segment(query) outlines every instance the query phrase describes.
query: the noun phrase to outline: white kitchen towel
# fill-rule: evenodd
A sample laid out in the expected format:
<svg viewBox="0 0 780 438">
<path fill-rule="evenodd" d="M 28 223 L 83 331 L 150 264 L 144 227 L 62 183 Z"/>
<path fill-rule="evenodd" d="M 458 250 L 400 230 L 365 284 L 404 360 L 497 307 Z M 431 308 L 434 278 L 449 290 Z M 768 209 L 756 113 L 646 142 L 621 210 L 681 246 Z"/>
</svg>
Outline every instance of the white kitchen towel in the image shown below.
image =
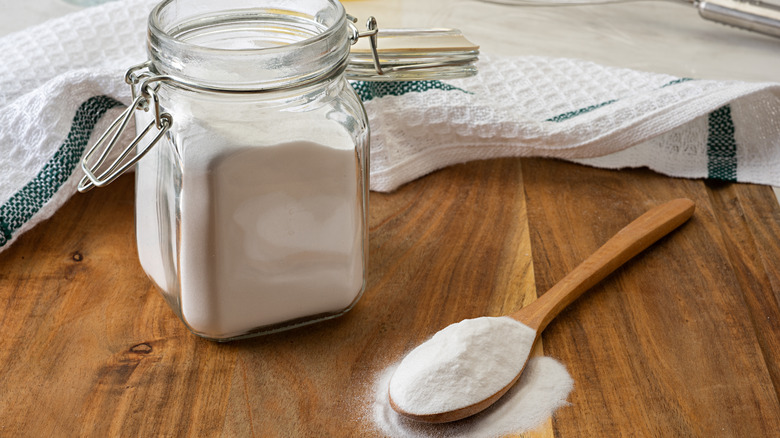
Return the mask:
<svg viewBox="0 0 780 438">
<path fill-rule="evenodd" d="M 358 82 L 352 83 L 365 103 L 371 125 L 371 189 L 390 192 L 402 184 L 440 168 L 459 162 L 505 156 L 534 156 L 555 157 L 607 168 L 648 167 L 666 175 L 780 185 L 780 84 L 701 80 L 603 66 L 580 60 L 537 57 L 503 57 L 482 55 L 477 76 L 458 80 L 418 82 Z M 0 175 L 0 251 L 8 247 L 20 234 L 51 215 L 73 194 L 81 173 L 78 163 L 87 145 L 129 101 L 129 90 L 122 80 L 126 69 L 145 60 L 146 17 L 157 0 L 125 0 L 94 7 L 0 38 Z"/>
</svg>

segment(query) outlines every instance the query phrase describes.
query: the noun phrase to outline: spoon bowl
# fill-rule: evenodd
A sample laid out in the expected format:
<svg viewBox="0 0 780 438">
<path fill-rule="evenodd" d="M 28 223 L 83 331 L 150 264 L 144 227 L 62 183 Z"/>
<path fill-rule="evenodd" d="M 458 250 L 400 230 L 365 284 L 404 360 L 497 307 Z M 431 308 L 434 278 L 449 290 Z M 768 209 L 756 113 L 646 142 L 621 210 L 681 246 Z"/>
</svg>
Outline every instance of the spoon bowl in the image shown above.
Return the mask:
<svg viewBox="0 0 780 438">
<path fill-rule="evenodd" d="M 542 332 L 557 315 L 586 291 L 643 250 L 687 221 L 693 215 L 695 204 L 689 199 L 682 198 L 670 201 L 647 212 L 622 229 L 602 246 L 555 285 L 535 301 L 508 316 L 535 331 L 534 344 L 538 341 Z M 517 372 L 512 379 L 508 379 L 505 386 L 480 401 L 464 406 L 433 413 L 416 413 L 400 407 L 388 393 L 390 405 L 397 413 L 414 420 L 432 423 L 442 423 L 460 420 L 478 413 L 489 407 L 504 395 L 520 379 L 528 357 L 522 363 L 518 363 Z"/>
</svg>

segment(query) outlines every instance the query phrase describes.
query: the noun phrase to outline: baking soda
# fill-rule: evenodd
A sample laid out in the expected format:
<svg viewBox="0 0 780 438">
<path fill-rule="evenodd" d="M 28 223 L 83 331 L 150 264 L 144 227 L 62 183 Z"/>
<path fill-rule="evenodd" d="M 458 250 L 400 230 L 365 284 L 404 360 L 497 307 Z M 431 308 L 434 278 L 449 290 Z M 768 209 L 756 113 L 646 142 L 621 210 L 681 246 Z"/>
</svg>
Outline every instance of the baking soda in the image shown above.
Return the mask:
<svg viewBox="0 0 780 438">
<path fill-rule="evenodd" d="M 355 149 L 338 149 L 311 142 L 300 141 L 268 146 L 231 148 L 228 153 L 195 163 L 193 158 L 186 162 L 181 194 L 181 301 L 182 317 L 194 331 L 211 334 L 238 334 L 252 329 L 302 317 L 344 310 L 354 301 L 363 285 L 362 218 L 358 198 Z"/>
<path fill-rule="evenodd" d="M 373 389 L 373 399 L 371 403 L 371 416 L 374 426 L 383 434 L 390 437 L 424 438 L 490 438 L 530 431 L 539 427 L 559 408 L 567 405 L 567 399 L 573 388 L 574 382 L 563 365 L 550 357 L 536 357 L 529 360 L 519 380 L 506 394 L 490 407 L 478 414 L 456 422 L 437 424 L 419 422 L 399 415 L 390 406 L 388 398 L 388 387 L 391 377 L 399 364 L 394 364 L 383 371 L 376 380 Z"/>
<path fill-rule="evenodd" d="M 573 387 L 573 381 L 564 366 L 552 359 L 543 357 L 528 359 L 536 334 L 535 330 L 509 317 L 485 317 L 465 320 L 447 327 L 413 350 L 399 363 L 388 368 L 379 377 L 374 388 L 373 413 L 374 423 L 389 436 L 434 437 L 490 437 L 531 430 L 539 425 L 558 408 L 566 404 L 566 400 Z M 484 400 L 507 386 L 522 369 L 522 374 L 518 382 L 497 402 L 481 413 L 457 422 L 438 424 L 422 423 L 399 415 L 390 407 L 389 398 L 402 410 L 410 414 L 421 415 L 440 413 L 462 408 Z"/>
<path fill-rule="evenodd" d="M 364 286 L 364 223 L 360 163 L 352 140 L 348 135 L 311 123 L 300 137 L 321 137 L 322 143 L 304 140 L 275 142 L 273 133 L 281 132 L 289 138 L 301 127 L 267 118 L 276 130 L 258 128 L 249 123 L 202 125 L 180 116 L 177 120 L 186 138 L 175 138 L 174 145 L 165 139 L 138 166 L 137 240 L 141 264 L 192 331 L 211 338 L 231 338 L 256 329 L 289 322 L 309 321 L 343 312 L 357 300 Z M 181 114 L 206 110 L 193 106 L 174 109 Z"/>
<path fill-rule="evenodd" d="M 424 415 L 446 412 L 469 406 L 488 398 L 508 385 L 521 371 L 530 353 L 536 334 L 535 330 L 509 317 L 484 317 L 473 319 L 468 319 L 444 328 L 427 341 L 413 350 L 403 359 L 390 382 L 389 393 L 396 406 L 409 414 Z"/>
</svg>

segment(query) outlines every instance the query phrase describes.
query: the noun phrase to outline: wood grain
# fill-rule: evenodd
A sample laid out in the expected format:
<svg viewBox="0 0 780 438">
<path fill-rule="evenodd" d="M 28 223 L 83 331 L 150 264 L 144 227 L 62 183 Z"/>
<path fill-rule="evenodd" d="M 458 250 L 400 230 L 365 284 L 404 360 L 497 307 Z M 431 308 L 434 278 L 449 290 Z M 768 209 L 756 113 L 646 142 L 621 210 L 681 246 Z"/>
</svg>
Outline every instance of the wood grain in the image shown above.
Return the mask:
<svg viewBox="0 0 780 438">
<path fill-rule="evenodd" d="M 747 304 L 741 276 L 751 269 L 765 272 L 751 248 L 755 242 L 734 246 L 726 236 L 736 228 L 777 229 L 777 206 L 762 206 L 764 225 L 753 227 L 744 218 L 712 201 L 712 190 L 701 181 L 671 180 L 647 171 L 602 171 L 560 162 L 526 160 L 523 170 L 538 290 L 545 290 L 621 226 L 626 216 L 636 215 L 650 205 L 685 195 L 695 201 L 698 209 L 690 222 L 623 267 L 592 290 L 588 296 L 563 312 L 544 334 L 546 352 L 568 364 L 577 386 L 571 397 L 572 409 L 562 409 L 553 421 L 557 436 L 614 436 L 624 434 L 644 436 L 771 436 L 780 430 L 780 404 L 766 357 L 776 357 L 777 351 L 764 353 L 763 348 L 774 348 L 778 333 L 763 334 L 767 339 L 763 347 L 754 328 L 752 310 Z M 761 295 L 772 314 L 778 307 L 767 298 L 777 291 L 767 284 Z M 729 256 L 740 257 L 750 268 L 735 269 Z M 728 217 L 733 224 L 720 222 L 718 217 Z M 739 187 L 751 193 L 761 188 Z"/>
<path fill-rule="evenodd" d="M 743 185 L 708 185 L 703 182 L 665 178 L 645 171 L 603 171 L 553 161 L 505 159 L 454 166 L 409 184 L 391 194 L 371 194 L 369 285 L 359 304 L 344 317 L 290 332 L 220 345 L 189 334 L 168 308 L 138 265 L 134 242 L 132 177 L 123 177 L 108 188 L 76 196 L 51 219 L 32 230 L 0 257 L 0 436 L 361 436 L 380 436 L 365 408 L 376 374 L 440 328 L 465 318 L 507 313 L 533 301 L 537 290 L 546 290 L 621 227 L 652 206 L 675 197 L 691 197 L 697 202 L 697 213 L 689 223 L 610 276 L 552 323 L 544 335 L 544 351 L 564 362 L 576 381 L 571 403 L 531 437 L 608 436 L 769 436 L 780 427 L 777 385 L 780 378 L 780 313 L 778 309 L 780 212 L 769 188 Z"/>
<path fill-rule="evenodd" d="M 688 198 L 678 198 L 654 207 L 621 229 L 593 253 L 586 258 L 552 287 L 532 303 L 514 312 L 510 316 L 536 331 L 537 337 L 557 315 L 593 286 L 654 243 L 680 226 L 692 216 L 696 205 Z"/>
<path fill-rule="evenodd" d="M 454 167 L 408 185 L 391 195 L 371 194 L 369 287 L 358 305 L 342 318 L 286 333 L 225 344 L 202 340 L 185 331 L 140 269 L 134 247 L 132 178 L 124 177 L 109 188 L 74 197 L 55 217 L 20 238 L 16 245 L 0 255 L 2 269 L 0 360 L 3 379 L 0 385 L 0 435 L 36 436 L 378 436 L 366 408 L 375 375 L 440 328 L 462 319 L 488 314 L 499 315 L 533 300 L 535 293 L 519 160 L 509 160 Z M 46 416 L 30 415 L 40 409 Z"/>
</svg>

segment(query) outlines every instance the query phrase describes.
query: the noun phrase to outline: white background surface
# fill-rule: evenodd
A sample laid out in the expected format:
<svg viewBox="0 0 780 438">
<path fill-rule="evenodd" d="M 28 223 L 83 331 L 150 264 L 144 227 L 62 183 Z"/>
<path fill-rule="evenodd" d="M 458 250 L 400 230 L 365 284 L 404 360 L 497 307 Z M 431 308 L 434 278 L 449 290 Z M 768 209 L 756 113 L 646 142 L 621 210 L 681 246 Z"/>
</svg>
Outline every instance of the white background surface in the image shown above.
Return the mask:
<svg viewBox="0 0 780 438">
<path fill-rule="evenodd" d="M 756 81 L 780 81 L 780 39 L 732 28 L 702 19 L 692 5 L 680 2 L 651 1 L 606 5 L 551 7 L 524 7 L 490 4 L 472 0 L 366 1 L 344 1 L 349 13 L 361 18 L 371 15 L 376 16 L 380 27 L 442 26 L 459 28 L 486 52 L 520 55 L 538 55 L 579 58 L 603 64 L 696 78 L 737 79 Z"/>
<path fill-rule="evenodd" d="M 348 12 L 362 19 L 370 15 L 376 16 L 381 27 L 458 27 L 485 52 L 521 55 L 540 55 L 581 58 L 603 64 L 696 78 L 739 79 L 754 81 L 780 81 L 780 39 L 731 28 L 701 19 L 694 7 L 686 3 L 657 0 L 607 5 L 552 7 L 523 7 L 492 4 L 471 0 L 344 0 Z M 0 36 L 79 9 L 63 0 L 0 0 Z"/>
<path fill-rule="evenodd" d="M 554 7 L 530 7 L 500 5 L 473 0 L 344 0 L 347 11 L 362 20 L 371 15 L 376 16 L 380 27 L 452 27 L 461 29 L 468 38 L 480 45 L 483 52 L 511 55 L 537 55 L 579 58 L 602 64 L 675 75 L 682 77 L 780 82 L 780 39 L 728 27 L 702 19 L 692 5 L 678 1 L 644 1 L 618 4 Z M 62 0 L 0 0 L 0 36 L 81 9 Z"/>
</svg>

